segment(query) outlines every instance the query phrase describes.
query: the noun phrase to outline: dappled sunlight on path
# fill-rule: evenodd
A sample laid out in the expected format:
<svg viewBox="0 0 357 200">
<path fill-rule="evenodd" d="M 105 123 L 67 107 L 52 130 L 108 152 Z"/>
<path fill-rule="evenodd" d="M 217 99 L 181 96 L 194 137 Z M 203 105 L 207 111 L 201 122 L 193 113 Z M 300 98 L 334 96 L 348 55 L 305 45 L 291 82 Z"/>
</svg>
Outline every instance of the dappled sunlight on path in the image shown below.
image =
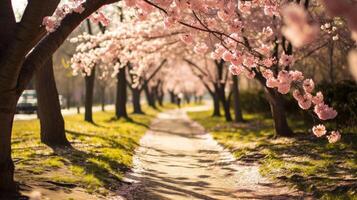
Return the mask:
<svg viewBox="0 0 357 200">
<path fill-rule="evenodd" d="M 127 174 L 125 181 L 128 183 L 119 190 L 117 194 L 124 197 L 117 197 L 117 199 L 140 200 L 164 200 L 168 199 L 176 200 L 193 199 L 216 200 L 251 199 L 297 199 L 300 194 L 293 190 L 273 183 L 260 176 L 258 168 L 255 164 L 243 163 L 237 163 L 230 152 L 225 150 L 208 134 L 203 129 L 200 125 L 189 120 L 185 112 L 191 108 L 187 108 L 180 110 L 175 110 L 161 113 L 151 126 L 151 128 L 141 140 L 141 147 L 137 150 L 137 154 L 134 158 L 134 167 L 131 173 Z M 208 108 L 203 106 L 194 109 L 198 110 Z"/>
</svg>

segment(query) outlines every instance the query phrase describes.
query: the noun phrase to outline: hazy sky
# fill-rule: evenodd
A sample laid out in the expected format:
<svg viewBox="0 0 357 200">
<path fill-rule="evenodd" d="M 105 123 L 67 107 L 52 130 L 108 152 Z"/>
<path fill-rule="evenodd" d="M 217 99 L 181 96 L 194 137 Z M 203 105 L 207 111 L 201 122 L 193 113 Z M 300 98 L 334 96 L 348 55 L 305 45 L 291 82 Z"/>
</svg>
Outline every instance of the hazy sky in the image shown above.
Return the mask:
<svg viewBox="0 0 357 200">
<path fill-rule="evenodd" d="M 17 21 L 21 18 L 23 12 L 27 4 L 27 0 L 12 0 L 12 2 L 13 6 Z"/>
</svg>

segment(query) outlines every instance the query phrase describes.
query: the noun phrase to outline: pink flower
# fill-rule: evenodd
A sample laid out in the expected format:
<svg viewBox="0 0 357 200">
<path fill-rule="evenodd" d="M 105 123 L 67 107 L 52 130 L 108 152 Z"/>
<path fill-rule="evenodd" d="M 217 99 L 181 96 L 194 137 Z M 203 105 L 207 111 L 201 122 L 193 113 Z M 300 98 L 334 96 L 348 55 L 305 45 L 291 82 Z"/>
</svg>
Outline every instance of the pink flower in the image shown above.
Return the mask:
<svg viewBox="0 0 357 200">
<path fill-rule="evenodd" d="M 289 93 L 291 87 L 290 83 L 281 83 L 283 84 L 279 84 L 278 87 L 278 92 L 282 94 L 286 94 Z"/>
<path fill-rule="evenodd" d="M 272 58 L 266 58 L 268 59 L 264 59 L 262 62 L 262 64 L 268 68 L 270 68 L 274 63 L 274 59 Z"/>
<path fill-rule="evenodd" d="M 73 11 L 80 14 L 86 9 L 81 5 L 83 4 L 78 5 L 77 7 L 75 7 Z"/>
<path fill-rule="evenodd" d="M 291 77 L 288 71 L 284 70 L 280 70 L 282 71 L 279 71 L 278 75 L 278 79 L 280 83 L 289 83 L 289 85 L 292 81 Z"/>
<path fill-rule="evenodd" d="M 319 31 L 319 27 L 317 25 L 313 25 L 309 24 L 308 19 L 308 15 L 304 8 L 300 5 L 291 3 L 283 8 L 282 13 L 284 17 L 285 26 L 282 28 L 282 32 L 285 37 L 296 47 L 301 47 L 313 41 L 317 36 Z"/>
<path fill-rule="evenodd" d="M 263 71 L 262 74 L 264 78 L 269 79 L 273 77 L 274 75 L 272 71 L 273 70 L 267 69 Z"/>
<path fill-rule="evenodd" d="M 278 87 L 279 83 L 279 82 L 276 78 L 272 77 L 268 79 L 267 78 L 266 85 L 267 87 L 272 88 Z"/>
<path fill-rule="evenodd" d="M 324 98 L 322 93 L 321 92 L 317 92 L 317 94 L 313 97 L 312 98 L 312 102 L 316 105 L 323 103 Z"/>
<path fill-rule="evenodd" d="M 330 133 L 331 134 L 327 136 L 329 143 L 334 143 L 338 142 L 341 138 L 341 135 L 339 131 L 333 131 Z"/>
<path fill-rule="evenodd" d="M 305 92 L 310 93 L 314 90 L 315 85 L 313 80 L 311 79 L 306 79 L 303 83 L 303 87 L 305 91 Z"/>
<path fill-rule="evenodd" d="M 171 17 L 165 17 L 164 20 L 164 24 L 165 28 L 169 28 L 173 26 L 175 22 L 175 18 Z"/>
<path fill-rule="evenodd" d="M 208 46 L 204 43 L 199 43 L 194 47 L 194 51 L 198 54 L 203 54 L 207 52 L 208 50 Z"/>
<path fill-rule="evenodd" d="M 58 25 L 57 21 L 55 17 L 47 16 L 48 17 L 44 17 L 42 25 L 43 24 L 45 26 L 47 31 L 50 32 L 54 32 Z"/>
<path fill-rule="evenodd" d="M 239 75 L 243 72 L 244 68 L 241 66 L 230 65 L 229 68 L 230 72 L 234 75 Z"/>
<path fill-rule="evenodd" d="M 228 62 L 232 60 L 233 58 L 233 54 L 229 51 L 228 50 L 224 52 L 222 56 L 223 60 L 228 61 Z"/>
<path fill-rule="evenodd" d="M 224 22 L 227 22 L 229 20 L 231 16 L 226 12 L 223 10 L 221 10 L 217 12 L 217 14 L 218 18 Z"/>
<path fill-rule="evenodd" d="M 186 45 L 192 44 L 193 40 L 193 38 L 191 34 L 182 34 L 181 36 L 180 34 L 180 39 L 186 44 L 188 44 Z"/>
<path fill-rule="evenodd" d="M 134 7 L 136 2 L 136 0 L 124 0 L 126 6 L 130 7 Z"/>
<path fill-rule="evenodd" d="M 293 64 L 294 59 L 292 55 L 290 55 L 282 54 L 279 61 L 279 64 L 284 67 L 288 66 L 292 64 Z"/>
<path fill-rule="evenodd" d="M 314 111 L 321 120 L 327 120 L 335 118 L 337 115 L 337 111 L 323 103 L 319 104 L 314 107 Z"/>
<path fill-rule="evenodd" d="M 220 54 L 219 56 L 216 52 L 211 52 L 210 57 L 215 60 L 221 59 L 220 58 Z"/>
<path fill-rule="evenodd" d="M 305 93 L 307 94 L 303 95 L 303 98 L 298 101 L 298 103 L 299 107 L 305 110 L 309 109 L 311 106 L 312 104 L 311 97 L 312 99 L 311 94 Z"/>
<path fill-rule="evenodd" d="M 321 137 L 326 134 L 326 129 L 324 125 L 320 124 L 321 125 L 314 126 L 312 130 L 313 130 L 313 132 L 317 137 Z"/>
<path fill-rule="evenodd" d="M 293 81 L 302 81 L 304 78 L 303 74 L 302 73 L 302 72 L 296 70 L 294 71 L 289 71 L 289 73 Z"/>
<path fill-rule="evenodd" d="M 252 68 L 256 67 L 255 58 L 252 56 L 247 56 L 246 58 L 245 56 L 244 62 L 243 62 L 245 66 L 250 67 L 248 68 Z"/>
<path fill-rule="evenodd" d="M 250 14 L 251 6 L 252 8 L 252 3 L 249 1 L 238 1 L 238 8 L 241 12 L 246 14 Z"/>
<path fill-rule="evenodd" d="M 232 58 L 231 63 L 236 66 L 238 66 L 242 65 L 244 60 L 242 59 L 244 58 L 236 53 L 234 57 Z"/>
<path fill-rule="evenodd" d="M 300 101 L 302 101 L 304 97 L 303 96 L 299 90 L 294 90 L 293 92 L 293 96 L 295 99 L 295 100 L 299 102 Z"/>
</svg>

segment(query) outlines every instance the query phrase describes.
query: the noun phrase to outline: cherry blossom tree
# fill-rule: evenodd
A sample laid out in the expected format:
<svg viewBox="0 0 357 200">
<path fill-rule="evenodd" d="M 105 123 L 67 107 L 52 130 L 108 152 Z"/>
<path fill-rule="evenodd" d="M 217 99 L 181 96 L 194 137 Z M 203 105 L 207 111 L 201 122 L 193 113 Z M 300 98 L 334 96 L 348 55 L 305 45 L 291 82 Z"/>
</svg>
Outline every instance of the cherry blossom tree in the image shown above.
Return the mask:
<svg viewBox="0 0 357 200">
<path fill-rule="evenodd" d="M 316 92 L 314 96 L 314 82 L 310 79 L 306 79 L 300 71 L 290 69 L 293 64 L 293 46 L 300 48 L 314 41 L 319 31 L 318 23 L 310 23 L 310 17 L 306 11 L 312 3 L 308 0 L 288 4 L 283 2 L 259 0 L 255 1 L 202 1 L 198 2 L 186 1 L 155 1 L 143 0 L 137 1 L 127 0 L 125 5 L 135 7 L 138 11 L 139 18 L 144 19 L 157 9 L 166 17 L 164 23 L 169 28 L 175 26 L 184 26 L 188 31 L 182 35 L 182 40 L 189 44 L 193 44 L 199 47 L 208 46 L 207 44 L 202 44 L 201 38 L 194 37 L 198 31 L 206 33 L 208 37 L 216 39 L 208 41 L 214 43 L 215 49 L 212 53 L 212 57 L 216 59 L 222 59 L 232 64 L 230 70 L 235 75 L 245 74 L 249 77 L 258 79 L 265 87 L 275 122 L 275 126 L 277 134 L 287 136 L 293 134 L 287 123 L 282 94 L 286 94 L 292 91 L 300 107 L 305 110 L 312 109 L 316 118 L 323 121 L 333 119 L 338 114 L 335 110 L 324 103 L 322 92 Z"/>
<path fill-rule="evenodd" d="M 73 30 L 85 19 L 94 12 L 104 5 L 116 2 L 112 0 L 102 0 L 72 1 L 59 7 L 59 1 L 29 1 L 20 22 L 16 23 L 11 1 L 9 0 L 2 0 L 0 6 L 0 24 L 7 30 L 3 30 L 0 35 L 0 67 L 0 100 L 0 128 L 1 132 L 0 151 L 0 188 L 1 191 L 10 191 L 16 188 L 13 177 L 14 167 L 11 157 L 11 134 L 14 114 L 16 109 L 16 104 L 17 100 L 33 76 L 35 70 L 45 65 L 52 55 L 64 41 Z M 55 13 L 59 16 L 63 16 L 60 24 L 52 23 L 54 18 L 44 18 Z M 46 27 L 50 29 L 50 33 L 46 33 Z M 46 22 L 46 26 L 42 26 L 43 21 Z M 56 27 L 47 25 L 56 25 Z"/>
<path fill-rule="evenodd" d="M 286 123 L 282 95 L 291 92 L 301 108 L 310 111 L 317 121 L 324 121 L 333 119 L 337 115 L 336 111 L 324 102 L 322 92 L 314 90 L 314 83 L 310 78 L 305 78 L 302 72 L 292 69 L 295 52 L 314 43 L 321 33 L 315 13 L 320 14 L 318 9 L 310 9 L 310 5 L 321 6 L 321 2 L 331 16 L 340 16 L 346 20 L 352 34 L 352 39 L 356 40 L 356 5 L 354 1 L 343 0 L 339 1 L 329 0 L 295 0 L 293 4 L 276 0 L 255 0 L 249 1 L 217 0 L 124 0 L 126 5 L 135 8 L 139 19 L 144 20 L 151 17 L 155 11 L 164 17 L 163 24 L 170 30 L 185 30 L 180 35 L 181 40 L 199 51 L 205 51 L 207 46 L 213 46 L 212 57 L 218 61 L 222 59 L 231 64 L 230 71 L 235 75 L 244 74 L 248 77 L 255 78 L 261 82 L 267 92 L 275 122 L 276 131 L 281 135 L 290 135 L 291 132 Z M 41 1 L 37 0 L 29 1 L 21 21 L 16 23 L 15 18 L 10 0 L 2 0 L 0 6 L 0 25 L 5 28 L 0 34 L 0 100 L 0 127 L 2 139 L 0 143 L 0 190 L 9 190 L 15 188 L 13 177 L 14 166 L 11 157 L 11 133 L 14 114 L 17 100 L 37 69 L 45 65 L 59 46 L 63 43 L 71 32 L 84 20 L 91 15 L 91 20 L 107 25 L 109 21 L 102 12 L 96 12 L 101 6 L 117 2 L 117 0 L 71 0 L 67 3 L 60 5 L 58 0 Z M 340 133 L 336 131 L 328 132 L 322 125 L 314 128 L 314 133 L 319 136 L 326 135 L 330 142 L 336 142 L 340 137 Z M 351 71 L 355 72 L 356 51 L 351 51 L 350 57 Z M 109 52 L 120 51 L 112 44 Z M 150 63 L 139 60 L 143 57 L 136 56 L 141 69 L 141 63 Z M 111 59 L 111 55 L 107 53 L 104 59 Z M 120 65 L 116 65 L 115 71 L 120 71 Z M 123 66 L 130 60 L 123 60 Z"/>
</svg>

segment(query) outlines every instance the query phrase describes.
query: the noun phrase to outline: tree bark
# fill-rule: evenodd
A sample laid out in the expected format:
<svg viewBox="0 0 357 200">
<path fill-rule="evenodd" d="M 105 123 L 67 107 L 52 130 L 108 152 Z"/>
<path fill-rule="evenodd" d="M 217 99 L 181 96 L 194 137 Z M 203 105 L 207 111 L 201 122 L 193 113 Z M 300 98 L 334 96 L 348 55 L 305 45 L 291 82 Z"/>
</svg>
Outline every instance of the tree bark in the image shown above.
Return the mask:
<svg viewBox="0 0 357 200">
<path fill-rule="evenodd" d="M 220 105 L 218 95 L 219 94 L 215 93 L 212 95 L 213 103 L 213 112 L 212 116 L 214 117 L 218 117 L 221 116 L 220 109 Z"/>
<path fill-rule="evenodd" d="M 151 107 L 155 109 L 157 109 L 154 98 L 153 94 L 151 93 L 149 87 L 146 85 L 148 84 L 144 85 L 144 89 L 143 87 L 144 90 L 148 105 Z"/>
<path fill-rule="evenodd" d="M 0 197 L 3 192 L 7 192 L 14 191 L 16 190 L 16 186 L 15 182 L 13 178 L 14 170 L 14 166 L 11 155 L 11 136 L 13 121 L 14 114 L 6 112 L 1 112 L 0 110 L 0 127 L 2 128 L 0 131 L 1 134 L 0 147 Z M 14 106 L 13 112 L 15 112 L 15 108 Z"/>
<path fill-rule="evenodd" d="M 227 122 L 231 122 L 232 121 L 232 117 L 230 111 L 230 102 L 227 100 L 224 88 L 224 86 L 218 85 L 220 86 L 216 86 L 216 90 L 218 95 L 219 100 L 222 104 L 224 111 L 224 115 Z"/>
<path fill-rule="evenodd" d="M 92 110 L 93 104 L 94 86 L 95 82 L 95 68 L 93 68 L 91 72 L 90 76 L 85 76 L 85 121 L 93 123 L 93 114 Z"/>
<path fill-rule="evenodd" d="M 170 98 L 170 102 L 174 104 L 175 102 L 175 95 L 173 91 L 169 91 Z"/>
<path fill-rule="evenodd" d="M 137 88 L 133 88 L 132 91 L 132 97 L 133 109 L 134 109 L 133 113 L 138 114 L 144 114 L 143 110 L 142 112 L 141 103 L 141 91 L 143 91 Z"/>
<path fill-rule="evenodd" d="M 283 96 L 275 90 L 270 88 L 265 88 L 265 92 L 268 100 L 270 104 L 271 111 L 274 122 L 275 133 L 275 137 L 280 137 L 278 136 L 287 137 L 292 137 L 294 134 L 290 127 L 289 127 L 286 116 L 286 112 L 284 100 Z"/>
<path fill-rule="evenodd" d="M 235 116 L 234 121 L 237 122 L 242 122 L 244 121 L 241 108 L 240 95 L 238 80 L 238 78 L 237 76 L 233 76 L 233 85 L 232 89 L 233 91 L 233 95 L 234 113 Z"/>
<path fill-rule="evenodd" d="M 163 106 L 164 96 L 164 92 L 163 91 L 159 91 L 157 99 L 158 101 L 159 106 L 163 107 L 161 106 Z"/>
<path fill-rule="evenodd" d="M 57 89 L 53 71 L 53 63 L 51 58 L 45 66 L 39 69 L 36 73 L 36 87 L 38 103 L 38 115 L 40 120 L 41 132 L 41 142 L 51 147 L 59 147 L 70 146 L 70 144 L 66 137 L 64 120 L 61 112 L 61 108 Z"/>
<path fill-rule="evenodd" d="M 4 22 L 8 23 L 3 32 L 9 34 L 10 38 L 1 37 L 0 42 L 1 49 L 0 54 L 0 132 L 1 139 L 0 142 L 0 194 L 10 190 L 16 188 L 13 178 L 14 166 L 11 157 L 11 134 L 14 114 L 16 110 L 17 99 L 22 93 L 34 75 L 36 69 L 41 68 L 75 28 L 87 17 L 103 5 L 116 2 L 113 0 L 87 0 L 84 4 L 85 10 L 80 14 L 76 13 L 72 13 L 68 15 L 63 19 L 59 28 L 55 31 L 46 35 L 45 26 L 41 26 L 44 16 L 51 15 L 59 3 L 59 0 L 49 1 L 29 1 L 22 18 L 21 22 L 17 25 L 12 14 L 7 17 L 8 13 L 12 13 L 11 0 L 0 3 L 0 23 Z M 16 31 L 13 30 L 16 25 Z"/>
<path fill-rule="evenodd" d="M 106 89 L 105 86 L 102 86 L 101 91 L 102 95 L 101 93 L 101 109 L 104 113 L 105 111 L 106 98 L 105 100 Z"/>
<path fill-rule="evenodd" d="M 127 86 L 126 75 L 125 71 L 126 67 L 125 67 L 121 69 L 120 69 L 118 74 L 117 75 L 117 94 L 115 108 L 116 112 L 116 116 L 118 119 L 122 117 L 127 118 L 128 118 L 127 109 L 126 111 L 127 95 Z"/>
</svg>

